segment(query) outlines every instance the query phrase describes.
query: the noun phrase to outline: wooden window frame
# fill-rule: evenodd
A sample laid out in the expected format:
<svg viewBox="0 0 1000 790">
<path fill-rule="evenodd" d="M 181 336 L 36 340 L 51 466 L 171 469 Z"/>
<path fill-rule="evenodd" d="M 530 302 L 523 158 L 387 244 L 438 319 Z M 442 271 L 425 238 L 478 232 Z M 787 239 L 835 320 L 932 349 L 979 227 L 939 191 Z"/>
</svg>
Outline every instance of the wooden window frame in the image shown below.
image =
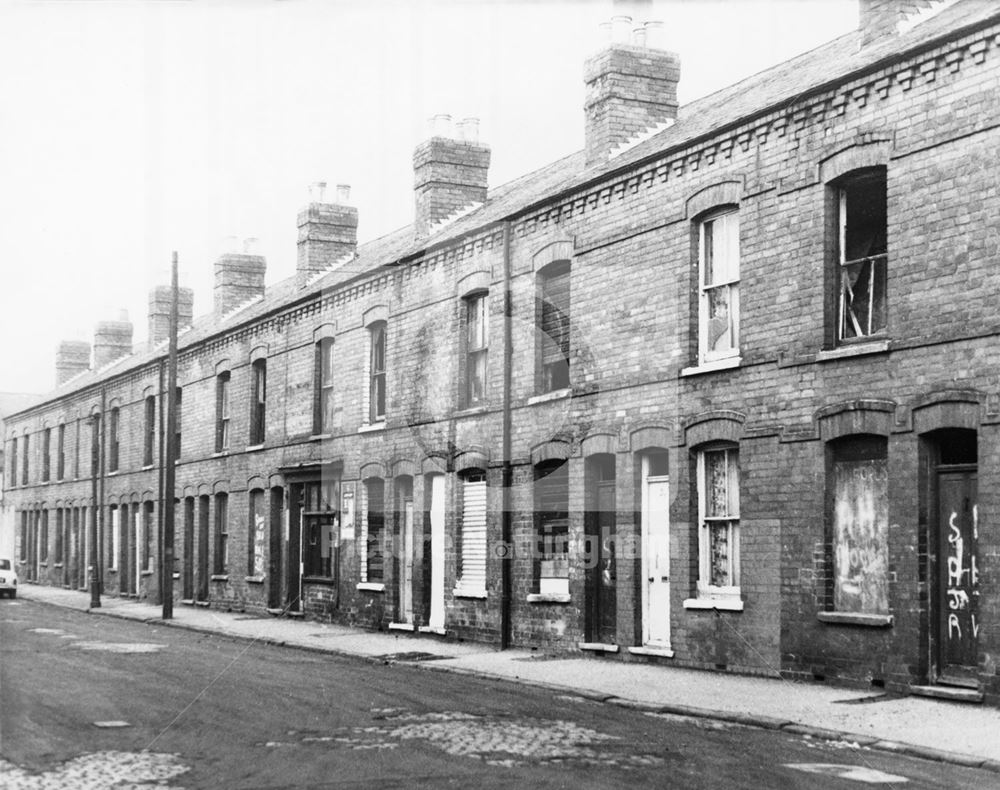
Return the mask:
<svg viewBox="0 0 1000 790">
<path fill-rule="evenodd" d="M 231 433 L 230 429 L 231 413 L 231 371 L 223 371 L 216 376 L 216 444 L 215 449 L 217 453 L 225 452 L 230 449 Z"/>
<path fill-rule="evenodd" d="M 738 207 L 729 206 L 711 211 L 698 221 L 699 310 L 698 338 L 699 363 L 707 363 L 739 356 L 740 336 L 740 219 Z M 729 334 L 730 340 L 728 347 L 717 349 L 709 347 L 714 319 L 711 315 L 712 295 L 720 292 L 726 293 L 726 329 L 717 336 Z M 716 227 L 722 228 L 722 238 L 732 241 L 730 234 L 735 234 L 735 245 L 727 243 L 723 248 L 722 266 L 716 266 Z M 719 276 L 710 277 L 712 272 L 720 272 Z"/>
<path fill-rule="evenodd" d="M 250 430 L 249 445 L 254 446 L 264 445 L 266 437 L 266 411 L 267 389 L 267 359 L 259 358 L 251 364 Z"/>
<path fill-rule="evenodd" d="M 468 295 L 463 299 L 464 381 L 464 406 L 471 407 L 482 405 L 487 399 L 489 353 L 489 295 L 487 291 L 481 291 Z"/>
<path fill-rule="evenodd" d="M 386 418 L 387 394 L 387 322 L 379 321 L 369 325 L 369 402 L 368 419 L 370 424 L 383 423 Z"/>
<path fill-rule="evenodd" d="M 740 483 L 739 446 L 732 443 L 717 443 L 699 448 L 697 452 L 697 486 L 699 573 L 697 592 L 699 598 L 720 599 L 740 599 L 741 592 L 740 543 Z M 723 453 L 723 461 L 726 474 L 726 514 L 707 516 L 707 484 L 706 459 L 709 454 Z M 712 530 L 717 527 L 725 529 L 729 554 L 725 571 L 729 584 L 714 584 L 712 570 Z M 729 464 L 732 456 L 735 469 L 735 481 L 732 477 L 733 467 Z M 735 494 L 735 512 L 731 512 Z"/>
</svg>

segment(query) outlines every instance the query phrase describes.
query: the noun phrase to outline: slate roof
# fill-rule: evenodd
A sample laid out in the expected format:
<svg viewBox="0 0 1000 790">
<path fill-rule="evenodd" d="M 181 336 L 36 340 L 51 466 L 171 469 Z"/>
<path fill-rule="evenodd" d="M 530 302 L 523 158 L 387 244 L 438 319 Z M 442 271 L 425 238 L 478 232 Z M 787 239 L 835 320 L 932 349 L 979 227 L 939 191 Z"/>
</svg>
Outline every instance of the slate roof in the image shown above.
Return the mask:
<svg viewBox="0 0 1000 790">
<path fill-rule="evenodd" d="M 961 30 L 1000 20 L 1000 9 L 990 0 L 961 0 L 906 32 L 860 48 L 860 32 L 853 31 L 830 42 L 679 108 L 676 123 L 604 163 L 586 169 L 584 152 L 576 152 L 535 171 L 490 190 L 488 201 L 417 242 L 411 225 L 359 246 L 355 260 L 313 280 L 306 285 L 295 275 L 267 288 L 263 298 L 222 316 L 211 314 L 197 318 L 192 328 L 179 335 L 179 349 L 188 348 L 229 329 L 249 323 L 273 311 L 414 254 L 448 242 L 515 215 L 564 193 L 666 152 L 683 147 L 711 133 L 793 102 L 806 93 L 843 81 L 850 75 L 877 67 L 880 62 L 897 59 L 939 38 L 952 37 Z M 119 359 L 100 369 L 80 374 L 38 400 L 50 401 L 162 358 L 166 352 L 166 343 Z"/>
</svg>

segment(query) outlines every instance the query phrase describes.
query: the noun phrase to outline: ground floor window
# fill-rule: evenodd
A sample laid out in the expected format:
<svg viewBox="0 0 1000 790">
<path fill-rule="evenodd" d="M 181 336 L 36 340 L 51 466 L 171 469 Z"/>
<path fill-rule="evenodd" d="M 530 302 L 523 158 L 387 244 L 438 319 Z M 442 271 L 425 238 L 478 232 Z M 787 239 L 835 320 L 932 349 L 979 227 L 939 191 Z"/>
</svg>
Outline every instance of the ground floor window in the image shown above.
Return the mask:
<svg viewBox="0 0 1000 790">
<path fill-rule="evenodd" d="M 699 571 L 698 594 L 704 597 L 740 597 L 740 535 L 739 454 L 737 446 L 709 446 L 697 453 L 697 470 L 699 529 Z"/>
<path fill-rule="evenodd" d="M 362 491 L 363 499 L 362 503 L 363 511 L 362 515 L 365 538 L 362 542 L 362 550 L 365 554 L 361 565 L 363 582 L 384 582 L 384 567 L 383 544 L 385 519 L 384 510 L 384 481 L 378 478 L 371 478 L 363 482 Z"/>
<path fill-rule="evenodd" d="M 862 613 L 888 613 L 888 498 L 887 443 L 883 436 L 854 436 L 832 442 L 832 477 L 829 488 L 832 513 L 833 605 L 835 611 Z"/>
<path fill-rule="evenodd" d="M 560 459 L 542 462 L 535 466 L 534 477 L 534 504 L 536 571 L 537 590 L 540 594 L 568 595 L 569 557 L 569 515 L 568 492 L 569 485 L 568 462 Z"/>
<path fill-rule="evenodd" d="M 473 470 L 462 475 L 462 500 L 461 519 L 458 532 L 459 548 L 458 586 L 464 592 L 481 594 L 486 592 L 487 525 L 487 486 L 485 473 L 480 470 Z"/>
<path fill-rule="evenodd" d="M 333 566 L 334 548 L 339 539 L 339 519 L 340 481 L 339 477 L 331 477 L 303 484 L 302 536 L 303 544 L 303 565 L 305 576 L 333 577 Z"/>
</svg>

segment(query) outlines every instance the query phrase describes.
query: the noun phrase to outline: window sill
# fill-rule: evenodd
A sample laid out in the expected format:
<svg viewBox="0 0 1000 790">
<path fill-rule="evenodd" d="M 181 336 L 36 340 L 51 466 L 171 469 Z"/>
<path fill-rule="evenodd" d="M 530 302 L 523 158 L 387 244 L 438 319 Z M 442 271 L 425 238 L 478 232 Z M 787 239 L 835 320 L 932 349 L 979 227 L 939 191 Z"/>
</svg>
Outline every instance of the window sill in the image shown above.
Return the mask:
<svg viewBox="0 0 1000 790">
<path fill-rule="evenodd" d="M 150 470 L 154 468 L 154 465 L 150 463 L 151 464 L 144 464 L 142 467 L 142 471 L 146 471 Z"/>
<path fill-rule="evenodd" d="M 356 584 L 356 589 L 360 591 L 378 592 L 385 593 L 385 587 L 384 583 L 363 582 Z"/>
<path fill-rule="evenodd" d="M 181 574 L 179 572 L 175 572 L 171 575 L 174 580 L 178 580 L 181 578 Z"/>
<path fill-rule="evenodd" d="M 744 609 L 744 602 L 737 598 L 692 598 L 683 600 L 683 606 L 685 609 L 698 610 L 713 610 L 742 612 Z"/>
<path fill-rule="evenodd" d="M 531 405 L 568 398 L 572 393 L 572 388 L 563 388 L 561 389 L 552 391 L 529 397 L 527 401 L 527 405 Z"/>
<path fill-rule="evenodd" d="M 699 375 L 717 371 L 737 368 L 741 365 L 742 359 L 739 355 L 728 358 L 703 362 L 698 365 L 685 368 L 680 371 L 680 377 L 685 377 Z"/>
<path fill-rule="evenodd" d="M 455 598 L 478 599 L 482 599 L 484 600 L 489 596 L 485 590 L 479 590 L 457 587 L 453 589 L 453 595 Z"/>
<path fill-rule="evenodd" d="M 486 405 L 476 405 L 458 409 L 454 414 L 455 417 L 473 416 L 486 413 L 491 409 Z"/>
<path fill-rule="evenodd" d="M 556 603 L 565 604 L 571 602 L 571 595 L 559 593 L 535 593 L 527 595 L 526 599 L 528 603 Z"/>
<path fill-rule="evenodd" d="M 258 444 L 252 445 L 245 447 L 245 451 L 249 452 L 264 449 L 265 445 L 263 442 Z"/>
<path fill-rule="evenodd" d="M 579 642 L 577 647 L 581 650 L 591 652 L 614 653 L 618 653 L 620 648 L 617 644 Z"/>
<path fill-rule="evenodd" d="M 316 584 L 330 586 L 334 585 L 336 581 L 333 577 L 310 575 L 303 575 L 302 580 L 303 584 Z M 263 577 L 256 577 L 263 581 Z"/>
<path fill-rule="evenodd" d="M 894 615 L 882 614 L 874 614 L 828 611 L 817 612 L 817 619 L 821 622 L 833 624 L 881 628 L 893 627 Z"/>
<path fill-rule="evenodd" d="M 248 583 L 253 584 L 263 584 L 265 580 L 265 576 L 246 576 L 244 580 Z"/>
<path fill-rule="evenodd" d="M 152 570 L 144 570 L 140 572 L 140 576 L 147 577 L 152 576 L 155 572 Z"/>
<path fill-rule="evenodd" d="M 888 339 L 883 340 L 843 345 L 833 349 L 819 351 L 816 356 L 816 361 L 821 362 L 887 352 L 890 344 Z"/>
<path fill-rule="evenodd" d="M 108 472 L 107 475 L 109 477 L 113 477 L 118 475 L 120 470 L 116 469 Z"/>
<path fill-rule="evenodd" d="M 117 574 L 118 572 L 118 568 L 109 568 L 107 572 L 111 574 Z"/>
<path fill-rule="evenodd" d="M 333 437 L 331 433 L 321 433 L 319 434 L 314 434 L 309 437 L 308 441 L 314 441 L 327 440 Z"/>
<path fill-rule="evenodd" d="M 56 562 L 53 567 L 56 569 L 59 569 L 63 568 L 63 563 L 61 562 Z"/>
<path fill-rule="evenodd" d="M 229 574 L 213 574 L 209 577 L 211 581 L 215 581 L 228 582 L 229 580 Z"/>
<path fill-rule="evenodd" d="M 444 636 L 448 633 L 444 627 L 427 626 L 421 626 L 417 629 L 419 633 L 426 633 Z"/>
<path fill-rule="evenodd" d="M 376 432 L 385 430 L 386 424 L 384 420 L 382 421 L 363 425 L 357 429 L 358 434 L 363 433 Z"/>
<path fill-rule="evenodd" d="M 227 457 L 230 453 L 229 449 L 220 450 L 212 453 L 211 457 L 214 458 Z"/>
<path fill-rule="evenodd" d="M 410 623 L 404 623 L 390 622 L 388 625 L 388 629 L 391 631 L 405 631 L 412 632 L 416 630 L 416 626 Z"/>
<path fill-rule="evenodd" d="M 630 646 L 627 649 L 630 654 L 657 657 L 670 658 L 674 658 L 674 650 L 664 647 L 642 646 Z"/>
</svg>

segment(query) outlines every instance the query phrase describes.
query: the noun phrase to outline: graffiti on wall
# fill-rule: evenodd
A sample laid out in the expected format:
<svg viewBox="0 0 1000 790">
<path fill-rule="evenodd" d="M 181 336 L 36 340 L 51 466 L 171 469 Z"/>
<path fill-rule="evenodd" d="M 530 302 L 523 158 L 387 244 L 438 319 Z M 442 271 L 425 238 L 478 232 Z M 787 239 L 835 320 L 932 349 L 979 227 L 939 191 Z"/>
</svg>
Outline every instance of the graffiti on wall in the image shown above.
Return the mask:
<svg viewBox="0 0 1000 790">
<path fill-rule="evenodd" d="M 974 505 L 972 509 L 972 539 L 968 546 L 958 523 L 958 513 L 952 510 L 949 520 L 946 593 L 948 609 L 947 626 L 947 639 L 951 641 L 975 640 L 978 636 L 979 626 L 977 615 L 976 599 L 979 595 L 977 559 L 975 548 L 978 537 L 978 507 Z"/>
<path fill-rule="evenodd" d="M 835 573 L 834 604 L 837 611 L 865 613 L 888 613 L 888 483 L 886 459 L 875 459 L 844 461 L 835 463 L 834 550 Z"/>
</svg>

